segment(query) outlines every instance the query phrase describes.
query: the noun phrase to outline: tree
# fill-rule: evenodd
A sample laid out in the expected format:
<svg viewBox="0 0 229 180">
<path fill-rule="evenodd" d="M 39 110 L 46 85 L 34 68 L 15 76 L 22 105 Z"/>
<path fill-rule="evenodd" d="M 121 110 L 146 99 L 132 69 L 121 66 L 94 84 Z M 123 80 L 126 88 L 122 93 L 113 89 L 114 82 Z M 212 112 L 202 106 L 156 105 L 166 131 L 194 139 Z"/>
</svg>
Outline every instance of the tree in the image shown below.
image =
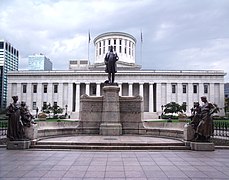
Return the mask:
<svg viewBox="0 0 229 180">
<path fill-rule="evenodd" d="M 42 111 L 45 113 L 49 114 L 49 118 L 50 117 L 50 113 L 53 113 L 54 117 L 56 114 L 63 113 L 64 108 L 60 108 L 60 106 L 59 106 L 56 104 L 55 103 L 52 107 L 51 105 L 50 102 L 49 104 L 42 107 Z"/>
<path fill-rule="evenodd" d="M 170 114 L 181 112 L 179 113 L 184 113 L 182 112 L 186 109 L 186 105 L 184 106 L 183 104 L 182 106 L 175 102 L 171 102 L 167 104 L 163 107 L 165 107 L 164 112 L 165 114 L 172 113 Z"/>
</svg>

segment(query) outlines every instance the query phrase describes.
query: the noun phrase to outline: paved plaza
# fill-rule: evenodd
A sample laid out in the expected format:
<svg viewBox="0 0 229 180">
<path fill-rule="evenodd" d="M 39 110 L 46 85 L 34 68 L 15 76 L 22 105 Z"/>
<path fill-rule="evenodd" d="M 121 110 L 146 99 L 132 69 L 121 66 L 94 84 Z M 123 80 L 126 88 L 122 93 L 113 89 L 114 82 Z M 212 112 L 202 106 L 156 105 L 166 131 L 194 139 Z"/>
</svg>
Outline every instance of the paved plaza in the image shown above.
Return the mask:
<svg viewBox="0 0 229 180">
<path fill-rule="evenodd" d="M 184 151 L 103 151 L 69 150 L 27 150 L 7 150 L 4 148 L 0 148 L 0 179 L 28 179 L 32 180 L 39 179 L 51 179 L 55 180 L 60 179 L 94 179 L 134 179 L 138 180 L 153 179 L 165 180 L 172 179 L 191 179 L 195 180 L 200 179 L 229 179 L 229 150 L 218 150 L 210 152 Z"/>
</svg>

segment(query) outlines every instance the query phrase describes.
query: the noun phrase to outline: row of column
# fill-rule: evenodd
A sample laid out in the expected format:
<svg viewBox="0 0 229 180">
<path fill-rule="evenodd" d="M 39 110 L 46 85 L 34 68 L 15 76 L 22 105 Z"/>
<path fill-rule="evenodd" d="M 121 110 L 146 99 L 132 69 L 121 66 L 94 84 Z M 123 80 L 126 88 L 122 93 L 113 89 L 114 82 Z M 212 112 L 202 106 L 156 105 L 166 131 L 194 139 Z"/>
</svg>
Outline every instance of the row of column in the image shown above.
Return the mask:
<svg viewBox="0 0 229 180">
<path fill-rule="evenodd" d="M 161 112 L 161 106 L 165 104 L 174 100 L 173 96 L 175 97 L 175 101 L 180 104 L 186 102 L 188 110 L 193 106 L 193 102 L 200 101 L 200 97 L 204 95 L 206 96 L 210 102 L 215 103 L 221 108 L 223 107 L 224 99 L 224 83 L 209 83 L 209 92 L 206 94 L 204 94 L 202 83 L 199 84 L 197 94 L 193 94 L 193 83 L 187 83 L 187 91 L 185 95 L 182 91 L 182 83 L 177 83 L 177 89 L 175 94 L 172 93 L 171 83 L 156 83 L 156 85 L 152 82 L 147 84 L 148 90 L 147 97 L 145 94 L 145 99 L 148 103 L 148 108 L 149 112 Z M 75 111 L 79 111 L 80 103 L 80 94 L 83 93 L 90 95 L 90 82 L 85 82 L 85 91 L 81 92 L 81 82 L 70 82 L 66 83 L 58 83 L 58 94 L 53 93 L 53 83 L 48 83 L 48 89 L 47 93 L 43 94 L 43 83 L 37 83 L 37 93 L 35 96 L 32 91 L 33 87 L 33 83 L 27 83 L 27 92 L 22 94 L 22 84 L 18 83 L 8 84 L 8 95 L 7 104 L 13 101 L 11 96 L 18 95 L 20 101 L 26 101 L 27 105 L 32 109 L 32 103 L 36 101 L 37 107 L 42 108 L 44 99 L 48 103 L 53 103 L 53 101 L 57 101 L 58 105 L 63 106 L 68 105 L 68 110 L 71 111 L 73 110 L 73 105 Z M 138 90 L 138 94 L 144 98 L 144 83 L 135 83 L 139 85 Z M 134 82 L 128 84 L 128 96 L 133 96 L 134 92 Z M 92 83 L 96 85 L 96 96 L 101 96 L 101 83 Z M 119 95 L 122 97 L 123 83 L 118 83 L 120 90 Z"/>
</svg>

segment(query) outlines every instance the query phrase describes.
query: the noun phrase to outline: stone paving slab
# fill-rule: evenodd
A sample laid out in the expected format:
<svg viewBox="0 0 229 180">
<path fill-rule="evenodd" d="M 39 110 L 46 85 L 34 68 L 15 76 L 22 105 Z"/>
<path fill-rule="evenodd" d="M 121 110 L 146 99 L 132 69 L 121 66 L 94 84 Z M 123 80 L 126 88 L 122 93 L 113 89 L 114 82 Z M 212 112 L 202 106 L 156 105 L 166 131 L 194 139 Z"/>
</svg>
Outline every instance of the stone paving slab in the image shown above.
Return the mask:
<svg viewBox="0 0 229 180">
<path fill-rule="evenodd" d="M 106 179 L 141 180 L 157 180 L 171 180 L 187 179 L 192 180 L 215 179 L 229 179 L 229 150 L 218 150 L 209 152 L 185 151 L 93 151 L 71 150 L 65 151 L 45 150 L 7 150 L 1 147 L 0 152 L 0 179 L 28 179 L 32 180 L 39 179 L 45 179 L 49 180 L 54 179 L 68 180 L 73 179 L 83 180 L 96 179 Z"/>
<path fill-rule="evenodd" d="M 68 142 L 87 143 L 124 143 L 122 144 L 129 143 L 148 144 L 152 144 L 156 143 L 160 144 L 167 143 L 178 143 L 182 142 L 179 140 L 164 138 L 155 137 L 149 136 L 141 136 L 137 135 L 137 136 L 132 135 L 130 136 L 126 135 L 120 136 L 106 136 L 84 135 L 80 135 L 78 136 L 74 136 L 58 137 L 43 139 L 39 141 L 42 142 Z"/>
</svg>

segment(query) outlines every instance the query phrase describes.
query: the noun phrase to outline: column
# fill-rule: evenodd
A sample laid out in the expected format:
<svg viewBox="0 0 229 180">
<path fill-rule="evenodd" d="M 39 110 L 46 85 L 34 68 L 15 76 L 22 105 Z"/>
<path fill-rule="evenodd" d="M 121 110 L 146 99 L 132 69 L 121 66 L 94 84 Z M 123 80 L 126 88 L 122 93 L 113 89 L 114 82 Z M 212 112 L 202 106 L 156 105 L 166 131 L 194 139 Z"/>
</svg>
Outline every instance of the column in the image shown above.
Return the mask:
<svg viewBox="0 0 229 180">
<path fill-rule="evenodd" d="M 129 94 L 129 96 L 133 96 L 133 83 L 129 83 L 129 89 L 128 87 L 129 90 L 128 96 Z"/>
<path fill-rule="evenodd" d="M 20 102 L 22 97 L 21 96 L 22 86 L 21 88 L 21 83 L 17 83 L 17 95 Z"/>
<path fill-rule="evenodd" d="M 166 104 L 171 102 L 172 90 L 172 88 L 171 83 L 167 83 L 166 86 Z"/>
<path fill-rule="evenodd" d="M 76 102 L 75 111 L 78 112 L 80 111 L 80 83 L 78 83 L 80 82 L 76 83 L 75 96 L 76 94 L 75 104 Z"/>
<path fill-rule="evenodd" d="M 209 91 L 210 96 L 209 94 L 210 99 L 209 100 L 210 102 L 214 102 L 215 101 L 214 97 L 215 99 L 215 92 L 214 87 L 214 83 L 210 83 L 210 88 L 209 86 L 210 93 Z"/>
<path fill-rule="evenodd" d="M 120 87 L 119 96 L 122 96 L 122 83 L 118 83 L 119 89 Z"/>
<path fill-rule="evenodd" d="M 199 83 L 198 92 L 198 100 L 200 100 L 203 95 L 204 97 L 204 84 L 203 83 Z"/>
<path fill-rule="evenodd" d="M 27 92 L 26 96 L 27 94 L 26 103 L 30 110 L 32 110 L 33 109 L 32 104 L 32 84 L 31 83 L 27 83 Z"/>
<path fill-rule="evenodd" d="M 43 94 L 42 83 L 38 83 L 37 86 L 37 106 L 39 109 L 39 113 L 42 109 L 43 105 Z"/>
<path fill-rule="evenodd" d="M 100 94 L 100 83 L 96 83 L 96 96 L 100 96 L 101 92 Z"/>
<path fill-rule="evenodd" d="M 72 110 L 73 100 L 73 84 L 74 83 L 70 82 L 68 84 L 68 109 L 71 113 L 73 109 Z"/>
<path fill-rule="evenodd" d="M 219 87 L 220 85 L 219 89 L 220 87 L 219 91 L 220 91 L 218 98 L 219 96 L 219 101 L 218 99 L 219 104 L 217 104 L 219 108 L 222 108 L 221 112 L 220 110 L 220 115 L 223 116 L 225 115 L 224 108 L 224 100 L 225 102 L 224 97 L 225 97 L 224 92 L 224 83 L 220 83 Z"/>
<path fill-rule="evenodd" d="M 8 88 L 7 95 L 7 100 L 6 104 L 7 102 L 6 106 L 8 106 L 12 101 L 12 95 L 13 97 L 12 91 L 13 93 L 12 88 L 12 83 L 8 83 L 8 87 L 6 88 Z"/>
<path fill-rule="evenodd" d="M 183 101 L 183 94 L 182 83 L 177 83 L 177 98 L 178 104 L 182 105 Z"/>
<path fill-rule="evenodd" d="M 156 111 L 159 112 L 160 112 L 160 115 L 162 113 L 162 109 L 161 108 L 162 104 L 161 99 L 162 98 L 161 95 L 162 88 L 161 87 L 161 83 L 157 83 L 156 86 L 156 101 L 157 107 Z"/>
<path fill-rule="evenodd" d="M 188 101 L 187 108 L 187 112 L 190 112 L 190 110 L 193 106 L 193 102 L 194 104 L 193 99 L 193 84 L 192 83 L 188 83 Z"/>
<path fill-rule="evenodd" d="M 143 100 L 144 99 L 143 96 L 144 93 L 143 88 L 143 84 L 145 83 L 139 83 L 139 95 L 142 96 Z"/>
<path fill-rule="evenodd" d="M 46 102 L 51 104 L 51 106 L 53 106 L 52 96 L 53 94 L 53 86 L 52 88 L 53 84 L 52 83 L 48 83 L 47 91 L 47 95 L 48 101 Z"/>
<path fill-rule="evenodd" d="M 153 83 L 149 83 L 149 112 L 154 112 L 153 105 Z"/>
<path fill-rule="evenodd" d="M 58 86 L 58 105 L 63 108 L 65 107 L 65 104 L 63 104 L 63 97 L 64 99 L 63 90 L 63 83 L 59 83 Z"/>
<path fill-rule="evenodd" d="M 90 83 L 88 82 L 86 82 L 86 92 L 85 92 L 89 97 L 90 95 Z"/>
</svg>

